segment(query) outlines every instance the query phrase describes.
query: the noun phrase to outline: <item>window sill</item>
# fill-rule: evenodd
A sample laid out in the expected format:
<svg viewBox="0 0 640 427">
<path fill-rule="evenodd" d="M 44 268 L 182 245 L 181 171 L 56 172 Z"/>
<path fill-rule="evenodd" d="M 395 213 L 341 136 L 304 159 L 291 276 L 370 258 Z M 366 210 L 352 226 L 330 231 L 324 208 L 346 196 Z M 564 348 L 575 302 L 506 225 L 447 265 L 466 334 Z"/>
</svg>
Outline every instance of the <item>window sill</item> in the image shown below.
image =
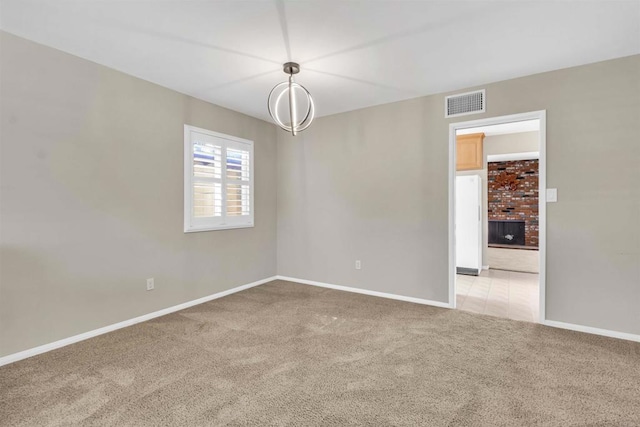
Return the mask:
<svg viewBox="0 0 640 427">
<path fill-rule="evenodd" d="M 215 226 L 190 227 L 184 229 L 184 233 L 190 233 L 201 232 L 214 231 L 234 229 L 249 228 L 253 228 L 255 223 L 251 223 L 243 224 L 235 224 Z"/>
</svg>

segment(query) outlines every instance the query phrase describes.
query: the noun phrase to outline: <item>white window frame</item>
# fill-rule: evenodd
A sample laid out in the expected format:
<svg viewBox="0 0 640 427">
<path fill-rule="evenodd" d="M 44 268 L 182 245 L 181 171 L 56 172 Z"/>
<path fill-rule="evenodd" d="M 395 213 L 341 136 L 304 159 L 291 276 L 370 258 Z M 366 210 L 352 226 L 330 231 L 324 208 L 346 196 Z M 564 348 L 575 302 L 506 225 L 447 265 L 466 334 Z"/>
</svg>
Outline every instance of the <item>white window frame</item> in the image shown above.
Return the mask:
<svg viewBox="0 0 640 427">
<path fill-rule="evenodd" d="M 254 145 L 253 141 L 189 125 L 184 125 L 184 233 L 254 227 L 255 206 L 254 201 Z M 222 191 L 222 216 L 218 217 L 199 218 L 193 217 L 193 190 L 195 178 L 193 172 L 193 148 L 192 133 L 204 134 L 217 139 L 222 147 L 221 175 Z M 227 167 L 226 162 L 227 148 L 238 148 L 249 151 L 249 181 L 250 215 L 246 216 L 227 217 Z"/>
</svg>

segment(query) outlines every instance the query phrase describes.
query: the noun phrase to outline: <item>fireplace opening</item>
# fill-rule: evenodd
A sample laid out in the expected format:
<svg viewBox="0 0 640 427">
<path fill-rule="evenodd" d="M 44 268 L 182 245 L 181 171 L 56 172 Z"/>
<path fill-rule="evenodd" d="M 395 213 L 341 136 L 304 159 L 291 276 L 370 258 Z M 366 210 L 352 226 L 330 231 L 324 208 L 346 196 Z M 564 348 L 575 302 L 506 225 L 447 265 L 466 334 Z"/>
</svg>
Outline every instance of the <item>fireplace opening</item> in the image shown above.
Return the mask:
<svg viewBox="0 0 640 427">
<path fill-rule="evenodd" d="M 488 237 L 488 241 L 489 245 L 524 246 L 525 244 L 525 221 L 515 220 L 489 220 Z"/>
</svg>

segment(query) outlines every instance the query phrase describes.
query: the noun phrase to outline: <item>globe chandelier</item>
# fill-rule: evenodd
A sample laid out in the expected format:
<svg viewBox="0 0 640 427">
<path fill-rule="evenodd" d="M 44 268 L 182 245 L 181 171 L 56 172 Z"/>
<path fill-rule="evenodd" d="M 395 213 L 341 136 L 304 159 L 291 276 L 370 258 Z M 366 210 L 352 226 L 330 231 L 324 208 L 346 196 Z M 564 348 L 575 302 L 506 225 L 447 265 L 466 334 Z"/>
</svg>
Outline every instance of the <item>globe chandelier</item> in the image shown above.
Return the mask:
<svg viewBox="0 0 640 427">
<path fill-rule="evenodd" d="M 293 75 L 300 72 L 300 65 L 294 62 L 288 62 L 283 65 L 283 71 L 289 75 L 288 81 L 280 83 L 273 88 L 270 93 L 268 99 L 268 110 L 270 115 L 276 124 L 285 131 L 290 132 L 294 136 L 298 133 L 308 128 L 314 119 L 315 110 L 312 96 L 306 88 L 294 81 Z"/>
</svg>

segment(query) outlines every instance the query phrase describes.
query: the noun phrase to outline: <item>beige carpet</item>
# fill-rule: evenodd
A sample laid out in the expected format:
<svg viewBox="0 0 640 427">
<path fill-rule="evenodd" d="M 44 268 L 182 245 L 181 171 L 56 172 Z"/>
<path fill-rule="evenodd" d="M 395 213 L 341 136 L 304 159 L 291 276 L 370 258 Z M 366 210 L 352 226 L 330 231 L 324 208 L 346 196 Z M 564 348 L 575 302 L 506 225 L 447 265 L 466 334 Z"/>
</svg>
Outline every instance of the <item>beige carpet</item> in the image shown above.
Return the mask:
<svg viewBox="0 0 640 427">
<path fill-rule="evenodd" d="M 82 425 L 153 426 L 246 425 L 300 425 L 515 426 L 640 426 L 640 344 L 545 327 L 540 325 L 377 298 L 279 281 L 274 282 L 0 368 L 0 425 Z"/>
</svg>

